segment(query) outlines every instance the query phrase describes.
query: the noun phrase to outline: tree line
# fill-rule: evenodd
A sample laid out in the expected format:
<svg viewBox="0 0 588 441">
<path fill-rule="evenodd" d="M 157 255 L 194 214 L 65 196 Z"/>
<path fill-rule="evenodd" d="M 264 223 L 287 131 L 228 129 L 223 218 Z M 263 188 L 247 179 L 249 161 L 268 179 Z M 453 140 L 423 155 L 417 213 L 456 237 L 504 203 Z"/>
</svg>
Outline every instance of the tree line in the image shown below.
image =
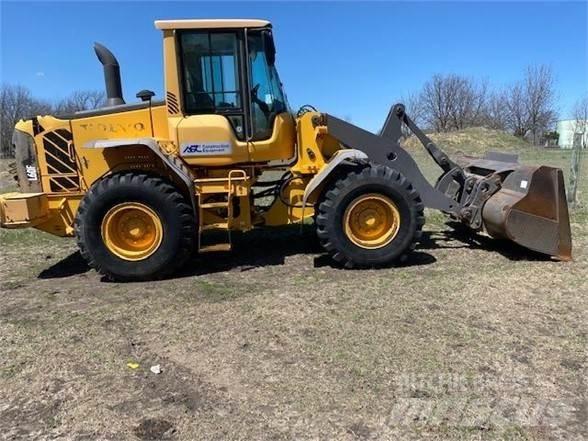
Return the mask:
<svg viewBox="0 0 588 441">
<path fill-rule="evenodd" d="M 56 102 L 52 102 L 34 97 L 28 88 L 18 85 L 1 85 L 0 90 L 0 157 L 6 158 L 14 156 L 12 144 L 12 134 L 16 123 L 21 119 L 41 115 L 61 115 L 70 114 L 76 111 L 94 109 L 103 106 L 105 102 L 105 95 L 103 91 L 77 91 L 65 98 Z"/>
<path fill-rule="evenodd" d="M 404 100 L 409 115 L 427 130 L 438 132 L 447 132 L 476 126 L 480 126 L 507 131 L 519 137 L 524 137 L 535 144 L 539 143 L 545 134 L 553 130 L 557 117 L 555 81 L 553 71 L 548 65 L 528 66 L 523 73 L 522 78 L 505 87 L 493 88 L 485 81 L 454 74 L 435 74 L 418 92 L 407 95 Z"/>
</svg>

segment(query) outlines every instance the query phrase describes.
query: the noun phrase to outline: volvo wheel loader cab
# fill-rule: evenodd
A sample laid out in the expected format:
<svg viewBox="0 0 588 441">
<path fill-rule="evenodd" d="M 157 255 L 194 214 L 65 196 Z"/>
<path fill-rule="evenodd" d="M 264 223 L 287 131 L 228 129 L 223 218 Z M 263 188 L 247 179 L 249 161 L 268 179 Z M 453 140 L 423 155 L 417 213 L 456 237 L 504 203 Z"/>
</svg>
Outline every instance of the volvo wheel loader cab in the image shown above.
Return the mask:
<svg viewBox="0 0 588 441">
<path fill-rule="evenodd" d="M 163 31 L 164 47 L 165 82 L 168 113 L 169 137 L 180 147 L 179 156 L 190 166 L 227 166 L 239 163 L 243 164 L 292 159 L 295 155 L 296 129 L 274 62 L 275 54 L 270 23 L 260 20 L 187 20 L 183 21 L 157 21 L 156 26 Z"/>
<path fill-rule="evenodd" d="M 440 210 L 471 227 L 563 260 L 571 258 L 571 238 L 561 170 L 546 167 L 524 167 L 513 157 L 493 153 L 482 159 L 469 159 L 462 167 L 448 157 L 413 123 L 401 104 L 393 106 L 378 136 L 307 105 L 292 114 L 275 65 L 276 54 L 270 22 L 259 20 L 173 20 L 154 23 L 163 33 L 165 77 L 165 101 L 156 101 L 149 89 L 138 92 L 139 104 L 126 104 L 122 94 L 119 63 L 108 49 L 96 43 L 95 51 L 104 69 L 108 106 L 96 110 L 57 116 L 37 116 L 17 123 L 13 139 L 16 155 L 18 181 L 22 192 L 0 195 L 0 220 L 3 228 L 33 227 L 59 236 L 76 236 L 82 255 L 92 267 L 113 280 L 145 280 L 166 276 L 185 263 L 192 252 L 230 251 L 231 232 L 304 221 L 313 217 L 319 239 L 332 258 L 347 267 L 374 267 L 391 264 L 413 250 L 421 235 L 425 207 Z M 399 145 L 402 124 L 409 127 L 442 171 L 435 185 L 429 184 L 408 152 Z"/>
</svg>

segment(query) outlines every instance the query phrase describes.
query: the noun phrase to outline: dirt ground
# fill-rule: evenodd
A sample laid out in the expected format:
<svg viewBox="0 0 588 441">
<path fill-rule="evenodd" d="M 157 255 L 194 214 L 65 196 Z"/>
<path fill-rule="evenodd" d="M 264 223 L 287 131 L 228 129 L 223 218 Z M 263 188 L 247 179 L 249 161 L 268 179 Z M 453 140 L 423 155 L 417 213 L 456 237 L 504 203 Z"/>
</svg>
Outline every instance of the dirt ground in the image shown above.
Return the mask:
<svg viewBox="0 0 588 441">
<path fill-rule="evenodd" d="M 0 439 L 130 440 L 257 439 L 367 439 L 508 440 L 587 439 L 586 375 L 588 266 L 588 210 L 584 207 L 572 212 L 574 262 L 560 263 L 481 235 L 470 237 L 446 224 L 442 215 L 428 212 L 425 240 L 402 266 L 377 270 L 345 270 L 334 267 L 316 243 L 311 226 L 262 230 L 238 236 L 234 253 L 195 258 L 173 279 L 147 283 L 107 283 L 85 266 L 72 240 L 55 238 L 32 230 L 0 231 Z M 560 152 L 526 153 L 524 159 L 564 166 L 569 157 Z M 155 364 L 162 368 L 158 375 L 149 370 Z"/>
</svg>

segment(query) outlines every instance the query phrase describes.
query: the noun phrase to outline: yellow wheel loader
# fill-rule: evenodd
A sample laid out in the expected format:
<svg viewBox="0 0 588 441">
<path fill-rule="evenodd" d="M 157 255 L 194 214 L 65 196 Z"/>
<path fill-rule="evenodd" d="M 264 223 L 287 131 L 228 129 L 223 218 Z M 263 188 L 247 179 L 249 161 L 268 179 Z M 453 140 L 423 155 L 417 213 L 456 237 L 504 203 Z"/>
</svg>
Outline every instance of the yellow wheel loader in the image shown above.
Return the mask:
<svg viewBox="0 0 588 441">
<path fill-rule="evenodd" d="M 137 93 L 138 104 L 124 103 L 118 62 L 110 51 L 97 43 L 94 50 L 103 66 L 108 100 L 104 108 L 58 116 L 37 116 L 17 123 L 13 137 L 20 192 L 0 195 L 1 225 L 5 228 L 33 227 L 58 236 L 76 236 L 83 257 L 100 273 L 117 280 L 143 280 L 164 277 L 183 265 L 195 247 L 199 252 L 231 250 L 231 232 L 300 222 L 313 217 L 321 243 L 334 260 L 347 267 L 375 267 L 391 264 L 412 251 L 421 236 L 425 207 L 439 210 L 475 230 L 481 230 L 561 260 L 571 259 L 571 236 L 561 169 L 519 165 L 515 156 L 496 153 L 459 165 L 442 152 L 412 121 L 401 104 L 393 106 L 380 133 L 376 135 L 307 105 L 292 114 L 275 66 L 275 51 L 271 23 L 261 20 L 168 20 L 154 23 L 163 33 L 165 77 L 165 101 L 156 101 L 149 89 Z M 434 186 L 427 181 L 410 155 L 399 144 L 403 124 L 416 135 L 442 172 Z"/>
</svg>

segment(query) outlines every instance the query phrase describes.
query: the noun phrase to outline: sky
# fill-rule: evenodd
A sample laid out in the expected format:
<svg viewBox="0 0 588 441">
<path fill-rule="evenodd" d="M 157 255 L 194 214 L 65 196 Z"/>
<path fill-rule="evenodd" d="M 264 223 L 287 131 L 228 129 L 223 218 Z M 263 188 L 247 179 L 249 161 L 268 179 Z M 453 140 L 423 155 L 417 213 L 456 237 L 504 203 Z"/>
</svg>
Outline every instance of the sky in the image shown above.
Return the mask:
<svg viewBox="0 0 588 441">
<path fill-rule="evenodd" d="M 570 117 L 573 103 L 588 92 L 588 2 L 250 2 L 36 2 L 0 0 L 0 82 L 25 85 L 38 97 L 54 101 L 78 89 L 104 89 L 102 70 L 91 46 L 96 41 L 106 45 L 117 57 L 121 66 L 125 100 L 132 103 L 138 90 L 149 88 L 162 98 L 163 78 L 161 33 L 152 24 L 157 19 L 204 18 L 264 18 L 273 22 L 277 51 L 277 66 L 291 106 L 295 109 L 304 104 L 311 104 L 323 111 L 348 118 L 356 124 L 373 131 L 379 129 L 391 105 L 407 94 L 419 90 L 432 75 L 454 73 L 488 81 L 490 85 L 500 87 L 521 79 L 526 65 L 549 64 L 555 72 L 560 118 Z"/>
</svg>

